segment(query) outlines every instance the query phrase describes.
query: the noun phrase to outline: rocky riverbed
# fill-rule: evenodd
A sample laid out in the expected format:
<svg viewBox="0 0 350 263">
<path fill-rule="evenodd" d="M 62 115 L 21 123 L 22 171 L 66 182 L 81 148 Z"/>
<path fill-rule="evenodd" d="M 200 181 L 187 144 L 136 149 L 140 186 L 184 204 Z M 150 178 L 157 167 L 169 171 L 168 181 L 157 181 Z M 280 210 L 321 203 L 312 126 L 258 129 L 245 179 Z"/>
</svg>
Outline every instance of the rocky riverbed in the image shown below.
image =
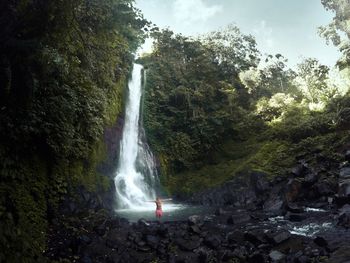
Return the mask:
<svg viewBox="0 0 350 263">
<path fill-rule="evenodd" d="M 350 225 L 350 152 L 344 156 L 344 162 L 340 163 L 315 154 L 314 162 L 301 158 L 297 166 L 292 169 L 289 175 L 268 180 L 268 175 L 255 171 L 239 176 L 223 185 L 194 195 L 188 202 L 198 205 L 210 205 L 216 212 L 205 215 L 193 215 L 182 221 L 165 222 L 140 220 L 131 222 L 102 210 L 95 209 L 84 213 L 65 216 L 52 221 L 47 249 L 44 253 L 49 259 L 61 262 L 109 262 L 113 263 L 122 262 L 248 262 L 256 263 L 263 262 L 337 262 L 341 263 L 350 262 L 350 233 L 348 229 Z"/>
</svg>

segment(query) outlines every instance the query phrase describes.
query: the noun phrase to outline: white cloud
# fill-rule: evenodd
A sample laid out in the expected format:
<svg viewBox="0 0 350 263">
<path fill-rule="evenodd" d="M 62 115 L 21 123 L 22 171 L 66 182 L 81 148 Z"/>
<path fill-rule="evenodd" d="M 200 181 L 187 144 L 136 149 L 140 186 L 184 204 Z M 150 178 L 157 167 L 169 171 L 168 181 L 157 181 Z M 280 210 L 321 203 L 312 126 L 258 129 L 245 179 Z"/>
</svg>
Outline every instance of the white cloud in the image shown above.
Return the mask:
<svg viewBox="0 0 350 263">
<path fill-rule="evenodd" d="M 175 18 L 176 22 L 188 26 L 196 22 L 204 22 L 218 13 L 220 13 L 223 9 L 221 5 L 214 5 L 210 6 L 205 3 L 204 0 L 175 0 L 173 7 L 173 14 Z"/>
<path fill-rule="evenodd" d="M 273 31 L 271 27 L 267 26 L 267 24 L 265 20 L 261 20 L 258 25 L 254 27 L 253 32 L 256 37 L 258 42 L 262 42 L 261 44 L 265 45 L 268 48 L 272 48 L 275 46 L 275 42 L 272 36 Z"/>
</svg>

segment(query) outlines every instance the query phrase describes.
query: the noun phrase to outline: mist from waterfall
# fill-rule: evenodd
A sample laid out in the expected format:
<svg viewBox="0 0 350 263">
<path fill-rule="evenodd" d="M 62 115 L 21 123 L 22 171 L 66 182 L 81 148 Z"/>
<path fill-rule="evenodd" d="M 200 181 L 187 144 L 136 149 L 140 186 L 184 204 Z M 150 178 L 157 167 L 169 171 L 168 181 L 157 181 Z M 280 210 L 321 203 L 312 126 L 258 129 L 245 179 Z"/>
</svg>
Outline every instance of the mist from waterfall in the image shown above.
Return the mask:
<svg viewBox="0 0 350 263">
<path fill-rule="evenodd" d="M 155 199 L 155 189 L 158 183 L 158 178 L 153 155 L 145 141 L 145 136 L 141 118 L 140 117 L 140 109 L 143 87 L 142 75 L 144 71 L 142 65 L 134 64 L 131 78 L 128 84 L 128 92 L 126 102 L 125 119 L 122 137 L 120 144 L 119 163 L 115 178 L 116 194 L 118 209 L 140 209 L 154 205 L 146 201 Z"/>
</svg>

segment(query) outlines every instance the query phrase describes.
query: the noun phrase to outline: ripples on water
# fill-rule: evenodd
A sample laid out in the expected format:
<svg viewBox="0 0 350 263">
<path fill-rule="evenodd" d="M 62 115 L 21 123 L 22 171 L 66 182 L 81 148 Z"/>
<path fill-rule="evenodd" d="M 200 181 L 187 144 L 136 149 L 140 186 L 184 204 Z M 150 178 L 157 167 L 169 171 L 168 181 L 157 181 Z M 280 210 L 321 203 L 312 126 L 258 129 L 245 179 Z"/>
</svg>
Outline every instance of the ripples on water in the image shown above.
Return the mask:
<svg viewBox="0 0 350 263">
<path fill-rule="evenodd" d="M 282 216 L 270 217 L 267 221 L 258 222 L 256 226 L 268 229 L 272 227 L 279 229 L 284 229 L 288 231 L 292 234 L 309 237 L 314 237 L 321 232 L 324 232 L 334 227 L 333 223 L 325 221 L 315 222 L 310 222 L 311 218 L 307 221 L 297 222 L 292 222 L 286 219 Z M 194 206 L 179 204 L 167 203 L 163 205 L 163 215 L 160 221 L 180 221 L 187 220 L 190 215 L 200 215 L 208 219 L 212 218 L 215 208 L 202 206 Z M 141 218 L 150 221 L 158 220 L 155 216 L 155 203 L 145 203 L 144 205 L 131 209 L 122 209 L 116 210 L 116 214 L 121 217 L 127 218 L 130 222 L 136 222 Z M 313 208 L 305 208 L 305 212 L 318 213 L 326 212 L 325 210 Z"/>
<path fill-rule="evenodd" d="M 181 204 L 166 203 L 162 205 L 163 211 L 163 215 L 160 221 L 178 221 L 187 220 L 189 216 L 194 215 L 210 216 L 213 212 L 214 208 L 207 207 L 203 206 L 193 206 Z M 138 221 L 141 218 L 148 220 L 158 220 L 155 216 L 155 209 L 156 207 L 154 203 L 147 203 L 146 205 L 130 209 L 122 209 L 116 210 L 116 214 L 121 217 L 127 218 L 129 221 L 134 222 Z"/>
</svg>

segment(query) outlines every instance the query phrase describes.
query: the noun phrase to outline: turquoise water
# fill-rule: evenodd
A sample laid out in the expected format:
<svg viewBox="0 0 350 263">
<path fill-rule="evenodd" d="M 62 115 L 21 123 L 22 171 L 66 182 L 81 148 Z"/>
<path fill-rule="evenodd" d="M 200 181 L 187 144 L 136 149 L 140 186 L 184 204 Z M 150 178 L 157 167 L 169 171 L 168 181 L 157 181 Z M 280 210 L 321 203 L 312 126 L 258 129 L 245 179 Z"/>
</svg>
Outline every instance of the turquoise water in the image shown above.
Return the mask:
<svg viewBox="0 0 350 263">
<path fill-rule="evenodd" d="M 204 217 L 212 217 L 214 213 L 214 208 L 210 207 L 200 206 L 194 206 L 179 204 L 163 204 L 163 215 L 160 221 L 176 221 L 187 220 L 189 216 L 194 215 L 200 215 Z M 147 206 L 143 208 L 133 209 L 124 209 L 116 210 L 117 216 L 125 218 L 132 222 L 135 222 L 142 218 L 148 221 L 158 220 L 155 215 L 155 205 L 151 207 Z"/>
</svg>

